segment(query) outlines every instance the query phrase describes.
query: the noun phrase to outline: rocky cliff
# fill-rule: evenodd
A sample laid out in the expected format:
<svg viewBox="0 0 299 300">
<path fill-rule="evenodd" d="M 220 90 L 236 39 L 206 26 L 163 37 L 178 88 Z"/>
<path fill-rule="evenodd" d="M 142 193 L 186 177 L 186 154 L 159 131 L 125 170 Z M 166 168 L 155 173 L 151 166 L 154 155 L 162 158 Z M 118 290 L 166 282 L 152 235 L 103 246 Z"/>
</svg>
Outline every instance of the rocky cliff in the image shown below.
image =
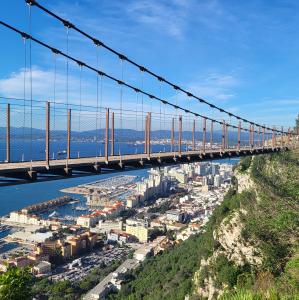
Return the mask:
<svg viewBox="0 0 299 300">
<path fill-rule="evenodd" d="M 214 222 L 212 219 L 213 250 L 210 255 L 201 258 L 199 267 L 194 276 L 194 293 L 191 299 L 245 299 L 246 294 L 251 299 L 297 299 L 299 295 L 299 258 L 298 246 L 299 202 L 299 157 L 297 153 L 287 153 L 272 155 L 260 156 L 244 159 L 235 170 L 235 184 L 219 209 L 215 211 Z"/>
</svg>

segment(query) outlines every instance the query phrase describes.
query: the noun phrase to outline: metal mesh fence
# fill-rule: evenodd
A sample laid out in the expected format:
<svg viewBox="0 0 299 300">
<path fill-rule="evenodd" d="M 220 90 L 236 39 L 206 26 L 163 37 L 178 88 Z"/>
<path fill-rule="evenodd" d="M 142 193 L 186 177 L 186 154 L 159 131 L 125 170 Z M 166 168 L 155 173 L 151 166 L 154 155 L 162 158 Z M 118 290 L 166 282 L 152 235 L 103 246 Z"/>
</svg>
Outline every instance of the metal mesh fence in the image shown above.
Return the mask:
<svg viewBox="0 0 299 300">
<path fill-rule="evenodd" d="M 283 137 L 278 135 L 273 136 L 272 131 L 257 127 L 253 128 L 248 124 L 240 124 L 242 130 L 238 130 L 239 122 L 231 124 L 229 120 L 222 120 L 217 123 L 203 117 L 196 117 L 192 114 L 175 111 L 171 113 L 162 106 L 154 111 L 142 111 L 138 105 L 133 109 L 128 109 L 124 106 L 122 110 L 113 108 L 96 107 L 40 101 L 29 101 L 20 99 L 20 101 L 4 101 L 0 103 L 0 162 L 8 161 L 13 162 L 46 160 L 48 151 L 50 160 L 65 159 L 69 153 L 69 158 L 101 157 L 150 153 L 171 153 L 175 155 L 192 151 L 204 152 L 211 150 L 225 150 L 237 148 L 239 142 L 241 148 L 251 149 L 253 147 L 275 147 Z M 49 128 L 49 145 L 47 148 L 47 128 Z M 49 114 L 46 113 L 48 104 Z"/>
</svg>

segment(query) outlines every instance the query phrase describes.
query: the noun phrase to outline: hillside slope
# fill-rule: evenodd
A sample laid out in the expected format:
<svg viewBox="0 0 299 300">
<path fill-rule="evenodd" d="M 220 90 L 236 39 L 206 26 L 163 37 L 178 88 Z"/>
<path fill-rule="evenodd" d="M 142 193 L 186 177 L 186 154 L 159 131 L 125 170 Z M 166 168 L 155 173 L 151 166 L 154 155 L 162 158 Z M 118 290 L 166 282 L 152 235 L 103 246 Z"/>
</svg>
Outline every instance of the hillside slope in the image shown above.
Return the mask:
<svg viewBox="0 0 299 300">
<path fill-rule="evenodd" d="M 218 298 L 223 293 L 222 299 L 242 299 L 249 297 L 248 299 L 296 299 L 299 295 L 299 177 L 299 164 L 298 153 L 289 152 L 272 155 L 260 156 L 244 159 L 235 171 L 236 178 L 238 183 L 231 201 L 239 202 L 239 208 L 231 211 L 213 231 L 214 241 L 220 245 L 208 259 L 202 259 L 200 268 L 195 274 L 195 288 L 198 298 L 203 297 L 210 299 Z"/>
<path fill-rule="evenodd" d="M 257 156 L 253 158 L 244 158 L 235 171 L 235 184 L 226 196 L 223 202 L 214 212 L 203 233 L 192 238 L 159 256 L 146 261 L 141 267 L 129 276 L 128 281 L 120 293 L 111 296 L 111 299 L 200 299 L 299 299 L 299 165 L 299 154 L 294 152 Z"/>
</svg>

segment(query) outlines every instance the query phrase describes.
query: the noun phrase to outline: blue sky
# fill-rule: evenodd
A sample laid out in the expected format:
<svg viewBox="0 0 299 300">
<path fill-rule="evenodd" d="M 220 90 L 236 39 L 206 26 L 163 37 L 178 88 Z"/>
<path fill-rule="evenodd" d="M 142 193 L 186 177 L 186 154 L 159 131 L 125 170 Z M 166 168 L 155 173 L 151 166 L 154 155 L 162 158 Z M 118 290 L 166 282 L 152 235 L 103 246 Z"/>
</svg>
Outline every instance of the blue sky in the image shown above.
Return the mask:
<svg viewBox="0 0 299 300">
<path fill-rule="evenodd" d="M 119 51 L 155 72 L 213 103 L 253 121 L 273 125 L 293 126 L 295 117 L 299 112 L 299 38 L 298 34 L 299 16 L 299 2 L 294 0 L 254 0 L 248 1 L 226 0 L 125 0 L 89 0 L 81 1 L 59 0 L 43 1 L 39 2 Z M 1 45 L 0 76 L 0 96 L 23 98 L 24 46 L 21 37 L 0 26 Z M 33 92 L 34 98 L 42 100 L 53 99 L 54 56 L 50 52 L 32 44 Z M 66 48 L 66 31 L 60 23 L 33 7 L 32 12 L 32 35 L 62 50 Z M 190 104 L 184 95 L 175 95 L 174 91 L 145 76 L 144 88 L 173 102 L 177 100 L 180 105 L 217 118 L 223 118 L 219 114 L 211 112 L 204 106 L 195 101 Z M 24 0 L 12 0 L 1 3 L 0 19 L 28 32 L 28 8 Z M 70 54 L 91 64 L 95 64 L 97 50 L 89 41 L 70 30 Z M 96 75 L 83 69 L 81 75 L 82 92 L 81 99 L 86 104 L 95 106 Z M 104 71 L 117 77 L 121 77 L 121 66 L 118 59 L 101 48 L 98 52 L 100 66 Z M 119 101 L 119 87 L 108 80 L 103 80 L 102 106 L 117 106 Z M 78 66 L 70 64 L 69 95 L 71 103 L 79 103 L 80 70 Z M 57 58 L 56 98 L 65 102 L 66 71 L 65 60 Z M 141 84 L 140 72 L 124 62 L 123 71 L 125 80 L 137 86 Z M 124 90 L 125 107 L 133 110 L 136 106 L 136 94 Z M 152 109 L 149 101 L 145 100 L 144 109 Z M 27 75 L 27 98 L 29 84 Z"/>
</svg>

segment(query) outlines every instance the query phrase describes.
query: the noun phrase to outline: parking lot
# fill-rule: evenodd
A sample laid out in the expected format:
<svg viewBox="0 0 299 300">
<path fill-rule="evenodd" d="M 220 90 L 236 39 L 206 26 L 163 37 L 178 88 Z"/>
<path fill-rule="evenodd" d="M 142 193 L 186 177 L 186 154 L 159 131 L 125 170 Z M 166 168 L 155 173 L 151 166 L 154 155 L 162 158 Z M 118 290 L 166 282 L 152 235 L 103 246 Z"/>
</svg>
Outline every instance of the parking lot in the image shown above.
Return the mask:
<svg viewBox="0 0 299 300">
<path fill-rule="evenodd" d="M 73 282 L 82 280 L 93 268 L 99 267 L 104 265 L 107 266 L 111 264 L 115 261 L 120 260 L 127 257 L 131 249 L 125 248 L 116 247 L 111 249 L 99 251 L 91 253 L 62 266 L 60 266 L 53 270 L 51 278 L 55 281 L 66 280 Z"/>
</svg>

